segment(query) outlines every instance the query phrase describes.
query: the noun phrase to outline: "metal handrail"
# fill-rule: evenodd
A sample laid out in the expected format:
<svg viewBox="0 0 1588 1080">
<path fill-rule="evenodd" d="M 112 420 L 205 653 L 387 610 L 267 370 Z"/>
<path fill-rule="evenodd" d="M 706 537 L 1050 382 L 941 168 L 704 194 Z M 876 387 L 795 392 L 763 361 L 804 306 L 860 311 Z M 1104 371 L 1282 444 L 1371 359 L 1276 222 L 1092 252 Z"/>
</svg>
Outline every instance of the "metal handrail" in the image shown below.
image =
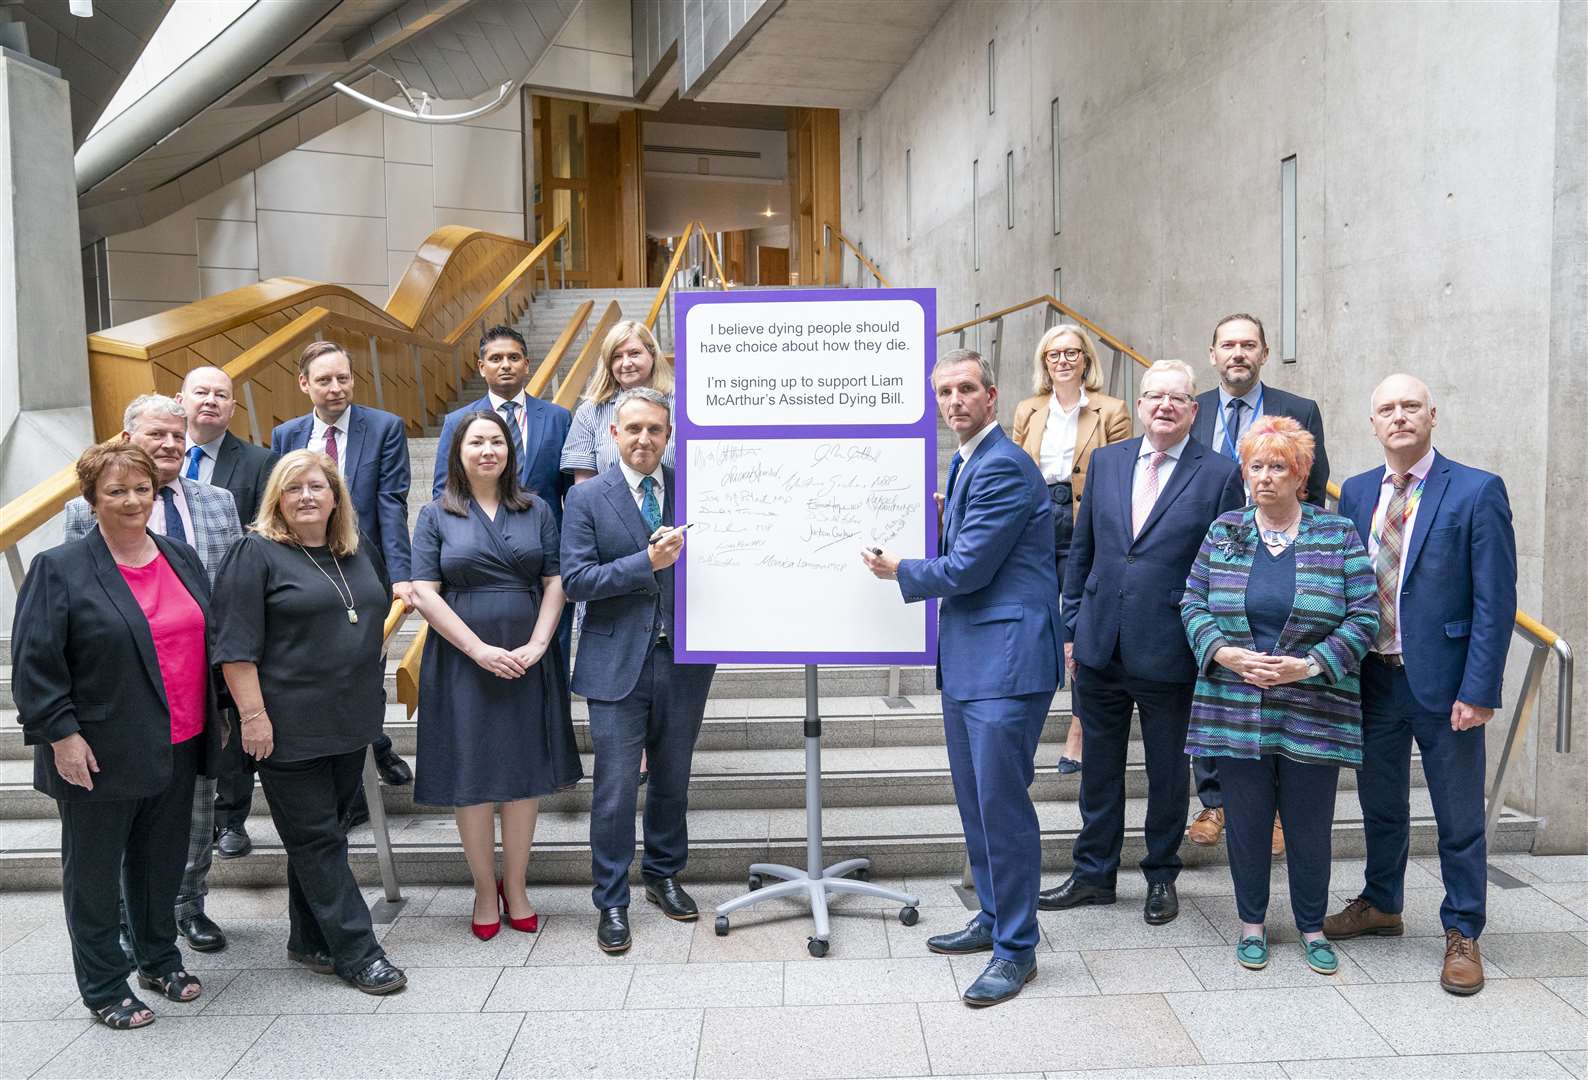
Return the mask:
<svg viewBox="0 0 1588 1080">
<path fill-rule="evenodd" d="M 644 321 L 646 328 L 654 332 L 657 318 L 670 297 L 691 236 L 696 233 L 700 234 L 717 274 L 722 291 L 729 291 L 729 285 L 724 274 L 709 232 L 699 220 L 689 222 L 677 244 Z"/>
<path fill-rule="evenodd" d="M 883 288 L 892 288 L 891 284 L 869 257 L 836 226 L 828 222 L 824 227 L 824 248 L 831 249 L 831 240 L 834 236 L 855 255 L 859 267 L 870 272 Z M 842 270 L 840 266 L 840 283 L 842 280 Z"/>
<path fill-rule="evenodd" d="M 373 745 L 366 747 L 366 754 L 363 766 L 363 780 L 385 900 L 389 905 L 401 905 L 402 900 L 383 799 L 380 795 L 380 780 L 375 760 Z M 392 639 L 406 620 L 408 609 L 403 600 L 394 600 L 384 621 L 381 654 L 383 658 Z"/>
</svg>

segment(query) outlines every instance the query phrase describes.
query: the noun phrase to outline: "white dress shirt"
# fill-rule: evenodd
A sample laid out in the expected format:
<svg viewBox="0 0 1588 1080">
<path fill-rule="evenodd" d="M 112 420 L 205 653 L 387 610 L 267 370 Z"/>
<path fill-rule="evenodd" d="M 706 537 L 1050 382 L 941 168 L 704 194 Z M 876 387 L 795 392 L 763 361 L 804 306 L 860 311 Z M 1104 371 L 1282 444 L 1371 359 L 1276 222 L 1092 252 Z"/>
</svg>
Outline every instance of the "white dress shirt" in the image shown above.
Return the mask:
<svg viewBox="0 0 1588 1080">
<path fill-rule="evenodd" d="M 190 452 L 193 446 L 198 445 L 203 452 L 200 458 L 197 476 L 191 478 L 205 484 L 212 484 L 212 478 L 221 445 L 227 432 L 223 431 L 221 435 L 207 443 L 195 444 L 190 435 L 186 442 L 186 451 Z M 181 475 L 185 476 L 187 472 L 187 462 L 185 457 Z"/>
<path fill-rule="evenodd" d="M 642 506 L 644 495 L 641 485 L 643 478 L 648 475 L 654 480 L 654 491 L 659 511 L 665 504 L 665 489 L 662 469 L 660 464 L 653 474 L 642 474 L 632 468 L 625 462 L 620 459 L 619 464 L 637 508 Z"/>
<path fill-rule="evenodd" d="M 497 395 L 489 390 L 487 394 L 491 409 L 506 420 L 501 408 L 510 400 L 517 405 L 514 420 L 519 430 L 520 442 L 527 452 L 528 444 L 526 392 L 522 391 L 512 399 L 506 399 Z"/>
<path fill-rule="evenodd" d="M 1431 470 L 1435 451 L 1431 448 L 1409 471 L 1415 480 L 1407 486 L 1408 505 L 1402 533 L 1403 552 L 1395 594 L 1396 633 L 1390 645 L 1381 651 L 1388 654 L 1399 654 L 1403 651 L 1400 630 L 1400 595 L 1403 588 L 1410 543 L 1421 500 L 1420 488 Z M 1367 546 L 1370 557 L 1376 560 L 1380 536 L 1389 504 L 1395 492 L 1391 478 L 1394 472 L 1387 466 L 1382 479 L 1378 502 L 1372 520 Z"/>
<path fill-rule="evenodd" d="M 1075 407 L 1066 413 L 1062 408 L 1055 394 L 1050 395 L 1049 410 L 1039 452 L 1039 464 L 1045 483 L 1070 482 L 1077 442 L 1079 412 L 1089 403 L 1084 388 Z"/>
<path fill-rule="evenodd" d="M 1168 455 L 1158 466 L 1158 492 L 1159 498 L 1167 486 L 1173 471 L 1189 441 L 1189 433 L 1176 444 L 1164 452 Z M 1138 458 L 1134 468 L 1132 492 L 1132 506 L 1134 506 L 1136 494 L 1141 490 L 1146 481 L 1146 476 L 1151 457 L 1157 452 L 1149 441 L 1143 437 Z"/>
<path fill-rule="evenodd" d="M 156 491 L 154 506 L 147 526 L 151 531 L 163 536 L 167 536 L 164 497 L 160 492 L 168 488 L 174 492 L 174 503 L 185 530 L 185 540 L 191 546 L 195 546 L 195 536 L 191 514 L 179 477 Z"/>
<path fill-rule="evenodd" d="M 313 413 L 311 435 L 306 448 L 321 453 L 325 453 L 327 428 L 335 427 L 337 433 L 336 439 L 337 451 L 336 459 L 339 472 L 347 453 L 351 405 L 333 424 L 327 425 L 317 413 Z"/>
</svg>

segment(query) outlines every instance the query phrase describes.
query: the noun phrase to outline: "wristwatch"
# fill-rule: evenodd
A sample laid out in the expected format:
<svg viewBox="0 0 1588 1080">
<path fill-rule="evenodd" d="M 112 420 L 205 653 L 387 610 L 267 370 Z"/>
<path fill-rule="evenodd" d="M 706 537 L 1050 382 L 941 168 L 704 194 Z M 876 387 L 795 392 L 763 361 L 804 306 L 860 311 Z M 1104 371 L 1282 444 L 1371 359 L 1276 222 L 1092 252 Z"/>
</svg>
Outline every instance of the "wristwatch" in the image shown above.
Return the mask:
<svg viewBox="0 0 1588 1080">
<path fill-rule="evenodd" d="M 1318 660 L 1313 656 L 1307 656 L 1305 661 L 1308 678 L 1315 678 L 1322 674 L 1322 667 Z"/>
</svg>

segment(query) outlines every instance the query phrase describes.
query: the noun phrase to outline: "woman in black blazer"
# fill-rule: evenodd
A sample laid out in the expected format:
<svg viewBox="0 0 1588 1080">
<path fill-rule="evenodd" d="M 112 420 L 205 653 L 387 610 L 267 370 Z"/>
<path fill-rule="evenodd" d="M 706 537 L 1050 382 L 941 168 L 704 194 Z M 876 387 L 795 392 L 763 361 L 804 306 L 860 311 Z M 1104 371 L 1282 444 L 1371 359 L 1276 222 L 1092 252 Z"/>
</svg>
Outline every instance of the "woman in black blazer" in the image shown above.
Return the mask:
<svg viewBox="0 0 1588 1080">
<path fill-rule="evenodd" d="M 208 579 L 197 555 L 188 545 L 148 533 L 146 525 L 158 485 L 156 465 L 141 448 L 123 443 L 89 448 L 76 463 L 80 490 L 95 512 L 99 526 L 82 539 L 43 552 L 34 560 L 18 597 L 13 637 L 15 699 L 27 742 L 35 747 L 34 787 L 57 801 L 62 825 L 63 900 L 72 941 L 74 968 L 83 1002 L 107 1027 L 126 1029 L 152 1024 L 155 1015 L 131 992 L 127 979 L 133 966 L 120 947 L 118 897 L 124 893 L 139 984 L 176 1001 L 192 1001 L 202 992 L 199 980 L 183 970 L 173 906 L 184 870 L 195 781 L 225 742 L 204 640 L 209 614 Z"/>
</svg>

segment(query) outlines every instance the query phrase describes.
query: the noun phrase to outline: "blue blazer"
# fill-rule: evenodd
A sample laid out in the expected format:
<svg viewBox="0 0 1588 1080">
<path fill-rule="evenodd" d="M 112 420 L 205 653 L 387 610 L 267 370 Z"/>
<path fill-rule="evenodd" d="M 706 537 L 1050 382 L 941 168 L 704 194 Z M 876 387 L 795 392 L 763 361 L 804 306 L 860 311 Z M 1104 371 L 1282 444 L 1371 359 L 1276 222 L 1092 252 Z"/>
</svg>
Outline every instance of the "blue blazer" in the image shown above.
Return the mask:
<svg viewBox="0 0 1588 1080">
<path fill-rule="evenodd" d="M 1139 536 L 1131 536 L 1133 476 L 1144 438 L 1138 437 L 1094 451 L 1085 494 L 1080 504 L 1065 575 L 1063 602 L 1066 639 L 1073 641 L 1074 660 L 1093 669 L 1107 667 L 1117 646 L 1129 676 L 1163 682 L 1195 682 L 1198 671 L 1181 622 L 1180 608 L 1188 574 L 1211 524 L 1223 513 L 1243 507 L 1246 497 L 1238 465 L 1192 438 L 1185 447 Z"/>
<path fill-rule="evenodd" d="M 534 398 L 526 398 L 527 436 L 525 451 L 519 463 L 520 482 L 543 499 L 550 507 L 560 526 L 562 517 L 562 500 L 571 478 L 559 470 L 560 455 L 571 425 L 571 413 L 564 407 Z M 458 426 L 467 415 L 481 411 L 490 411 L 490 398 L 485 397 L 446 414 L 438 440 L 433 479 L 432 498 L 439 498 L 444 487 L 451 442 Z"/>
<path fill-rule="evenodd" d="M 1318 507 L 1324 506 L 1329 470 L 1321 413 L 1315 401 L 1277 388 L 1265 383 L 1263 387 L 1263 413 L 1268 416 L 1284 416 L 1294 419 L 1313 435 L 1315 442 L 1315 455 L 1313 465 L 1307 479 L 1306 501 Z M 1217 416 L 1220 411 L 1219 391 L 1217 387 L 1198 396 L 1199 410 L 1191 429 L 1192 438 L 1217 452 L 1219 448 L 1213 444 Z"/>
<path fill-rule="evenodd" d="M 1400 609 L 1400 625 L 1407 680 L 1420 706 L 1434 714 L 1447 715 L 1457 700 L 1482 708 L 1499 708 L 1503 673 L 1517 608 L 1517 559 L 1515 538 L 1506 487 L 1499 476 L 1458 463 L 1435 452 L 1406 550 Z M 1382 466 L 1350 478 L 1343 484 L 1339 512 L 1352 520 L 1364 541 L 1369 535 L 1386 467 Z"/>
<path fill-rule="evenodd" d="M 350 491 L 361 532 L 379 547 L 392 582 L 410 581 L 411 548 L 408 527 L 408 499 L 410 471 L 407 437 L 402 419 L 390 413 L 356 404 L 349 406 L 349 428 L 345 447 L 339 449 L 342 475 Z M 280 424 L 272 431 L 271 448 L 278 456 L 306 447 L 312 433 L 313 413 Z"/>
<path fill-rule="evenodd" d="M 959 471 L 952 494 L 944 508 L 943 555 L 936 558 L 902 560 L 896 576 L 907 603 L 940 596 L 937 686 L 948 696 L 964 701 L 1054 692 L 1062 665 L 1051 502 L 1040 472 L 1029 456 L 998 427 L 989 432 Z"/>
</svg>

